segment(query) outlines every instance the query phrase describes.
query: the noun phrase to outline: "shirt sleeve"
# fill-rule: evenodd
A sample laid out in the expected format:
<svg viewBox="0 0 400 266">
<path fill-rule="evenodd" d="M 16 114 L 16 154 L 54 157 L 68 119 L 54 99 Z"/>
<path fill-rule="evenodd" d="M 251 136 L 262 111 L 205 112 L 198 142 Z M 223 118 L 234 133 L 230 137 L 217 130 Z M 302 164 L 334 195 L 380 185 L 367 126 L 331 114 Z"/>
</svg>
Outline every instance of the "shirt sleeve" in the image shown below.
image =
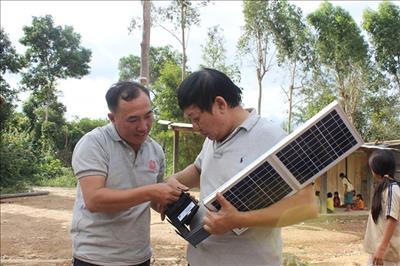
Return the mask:
<svg viewBox="0 0 400 266">
<path fill-rule="evenodd" d="M 212 143 L 207 137 L 203 144 L 202 149 L 196 158 L 194 162 L 195 167 L 200 171 L 201 171 L 202 162 L 204 155 L 204 151 L 207 147 L 207 145 L 211 143 L 212 146 Z"/>
<path fill-rule="evenodd" d="M 78 142 L 74 150 L 72 158 L 72 165 L 75 175 L 79 178 L 87 176 L 102 176 L 107 177 L 107 173 L 108 163 L 107 154 L 104 148 L 96 138 L 93 134 L 87 134 Z"/>
<path fill-rule="evenodd" d="M 392 183 L 388 188 L 386 211 L 386 217 L 389 216 L 398 221 L 400 220 L 400 187 L 394 183 Z"/>
<path fill-rule="evenodd" d="M 159 164 L 160 166 L 159 172 L 157 176 L 157 182 L 159 183 L 164 181 L 165 170 L 166 166 L 166 161 L 164 152 L 161 151 L 160 160 Z"/>
</svg>

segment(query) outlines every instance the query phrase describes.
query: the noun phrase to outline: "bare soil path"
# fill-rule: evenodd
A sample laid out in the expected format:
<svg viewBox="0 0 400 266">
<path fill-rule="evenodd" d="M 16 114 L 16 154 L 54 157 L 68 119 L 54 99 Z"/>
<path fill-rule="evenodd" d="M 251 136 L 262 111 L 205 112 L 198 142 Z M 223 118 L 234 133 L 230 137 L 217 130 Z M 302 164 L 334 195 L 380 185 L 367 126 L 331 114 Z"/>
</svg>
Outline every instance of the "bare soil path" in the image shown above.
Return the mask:
<svg viewBox="0 0 400 266">
<path fill-rule="evenodd" d="M 51 192 L 46 196 L 42 196 L 6 199 L 1 199 L 1 260 L 0 265 L 23 265 L 36 266 L 58 265 L 63 266 L 70 265 L 71 249 L 71 242 L 69 236 L 69 229 L 71 218 L 71 212 L 75 195 L 75 189 L 57 188 L 38 188 Z M 321 216 L 317 219 L 309 221 L 293 226 L 283 228 L 284 253 L 289 253 L 299 258 L 310 265 L 365 265 L 367 255 L 362 249 L 362 240 L 366 225 L 367 212 L 353 212 Z M 171 225 L 166 222 L 161 222 L 157 213 L 152 213 L 151 236 L 154 254 L 151 265 L 188 265 L 185 256 L 186 242 L 176 235 Z"/>
</svg>

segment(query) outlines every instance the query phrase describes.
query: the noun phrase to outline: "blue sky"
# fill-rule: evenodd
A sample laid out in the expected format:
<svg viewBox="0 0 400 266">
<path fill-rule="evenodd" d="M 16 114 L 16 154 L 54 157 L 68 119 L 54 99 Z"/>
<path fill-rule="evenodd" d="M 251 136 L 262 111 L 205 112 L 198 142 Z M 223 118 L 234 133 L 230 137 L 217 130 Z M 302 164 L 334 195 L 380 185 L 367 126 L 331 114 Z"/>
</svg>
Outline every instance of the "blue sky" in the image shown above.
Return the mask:
<svg viewBox="0 0 400 266">
<path fill-rule="evenodd" d="M 57 85 L 60 92 L 60 99 L 67 107 L 67 119 L 71 120 L 75 117 L 106 118 L 108 111 L 104 98 L 107 89 L 118 80 L 118 62 L 121 57 L 131 54 L 140 56 L 141 31 L 135 31 L 129 35 L 128 28 L 131 18 L 141 16 L 142 8 L 139 1 L 7 1 L 1 0 L 1 25 L 5 30 L 18 52 L 22 53 L 25 48 L 17 42 L 22 36 L 22 26 L 31 24 L 32 16 L 52 15 L 56 25 L 68 25 L 73 26 L 75 31 L 81 34 L 82 45 L 92 50 L 91 73 L 81 79 L 60 80 Z M 242 1 L 218 1 L 201 8 L 201 24 L 192 28 L 189 35 L 188 52 L 188 64 L 191 71 L 197 70 L 201 60 L 201 45 L 205 45 L 207 29 L 218 24 L 224 31 L 228 61 L 232 62 L 236 54 L 236 45 L 241 33 L 241 28 L 243 24 Z M 279 122 L 286 118 L 286 100 L 281 88 L 283 78 L 281 69 L 274 67 L 271 72 L 267 73 L 263 81 L 263 100 L 262 115 L 269 117 L 273 120 Z M 242 80 L 238 85 L 243 88 L 243 102 L 245 107 L 256 107 L 258 94 L 255 70 L 247 60 L 243 59 L 241 68 Z M 365 8 L 377 9 L 380 1 L 330 1 L 335 5 L 340 5 L 352 15 L 356 22 L 360 25 L 362 14 Z M 179 43 L 171 35 L 161 28 L 151 28 L 151 46 L 158 46 L 171 45 L 180 51 Z M 317 9 L 321 1 L 293 1 L 292 3 L 302 8 L 305 15 Z M 15 87 L 18 77 L 14 75 L 7 75 L 6 80 Z M 26 98 L 26 94 L 21 94 L 20 99 Z M 163 2 L 154 2 L 158 5 Z"/>
</svg>

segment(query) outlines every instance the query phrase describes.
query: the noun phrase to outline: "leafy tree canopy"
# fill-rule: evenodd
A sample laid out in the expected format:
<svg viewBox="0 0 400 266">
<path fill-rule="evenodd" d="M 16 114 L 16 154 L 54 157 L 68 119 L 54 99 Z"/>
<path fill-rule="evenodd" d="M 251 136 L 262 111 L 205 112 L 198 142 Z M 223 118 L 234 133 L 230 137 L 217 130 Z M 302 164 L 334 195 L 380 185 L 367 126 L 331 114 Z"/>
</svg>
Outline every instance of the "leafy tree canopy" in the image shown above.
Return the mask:
<svg viewBox="0 0 400 266">
<path fill-rule="evenodd" d="M 238 64 L 228 64 L 226 57 L 225 40 L 223 36 L 223 29 L 218 26 L 208 28 L 207 39 L 205 45 L 201 45 L 202 49 L 202 54 L 203 64 L 201 64 L 201 67 L 207 67 L 216 69 L 224 73 L 230 77 L 234 82 L 240 82 L 241 78 L 241 75 Z"/>
<path fill-rule="evenodd" d="M 5 128 L 6 122 L 10 116 L 14 108 L 13 103 L 17 98 L 18 89 L 11 88 L 4 78 L 4 74 L 9 73 L 18 73 L 23 66 L 23 61 L 20 55 L 18 55 L 7 34 L 2 27 L 0 30 L 0 92 L 0 129 Z"/>
<path fill-rule="evenodd" d="M 386 71 L 394 77 L 398 87 L 400 90 L 400 11 L 400 7 L 388 1 L 385 1 L 380 4 L 377 11 L 366 9 L 363 14 L 363 21 L 362 26 L 369 34 L 371 42 L 375 50 L 375 58 L 382 70 Z"/>
<path fill-rule="evenodd" d="M 307 17 L 308 21 L 315 29 L 317 37 L 315 49 L 319 56 L 319 59 L 323 64 L 332 66 L 339 73 L 343 72 L 348 73 L 353 65 L 364 65 L 367 59 L 367 45 L 362 36 L 359 28 L 349 13 L 341 7 L 334 7 L 330 2 L 324 2 L 318 9 Z"/>
<path fill-rule="evenodd" d="M 76 33 L 71 26 L 55 26 L 51 15 L 47 15 L 43 17 L 33 17 L 32 25 L 23 27 L 24 36 L 20 39 L 20 43 L 28 47 L 25 54 L 26 61 L 28 62 L 28 71 L 23 74 L 22 83 L 31 90 L 37 90 L 44 86 L 49 85 L 53 87 L 56 79 L 75 78 L 80 78 L 89 73 L 89 63 L 91 56 L 91 51 L 80 46 L 80 34 Z"/>
<path fill-rule="evenodd" d="M 149 57 L 150 77 L 150 83 L 156 82 L 159 77 L 163 67 L 166 62 L 171 61 L 180 64 L 181 56 L 179 52 L 175 50 L 169 45 L 161 47 L 150 47 Z M 126 57 L 122 57 L 119 61 L 119 80 L 138 80 L 140 73 L 140 57 L 133 55 L 129 55 Z"/>
</svg>

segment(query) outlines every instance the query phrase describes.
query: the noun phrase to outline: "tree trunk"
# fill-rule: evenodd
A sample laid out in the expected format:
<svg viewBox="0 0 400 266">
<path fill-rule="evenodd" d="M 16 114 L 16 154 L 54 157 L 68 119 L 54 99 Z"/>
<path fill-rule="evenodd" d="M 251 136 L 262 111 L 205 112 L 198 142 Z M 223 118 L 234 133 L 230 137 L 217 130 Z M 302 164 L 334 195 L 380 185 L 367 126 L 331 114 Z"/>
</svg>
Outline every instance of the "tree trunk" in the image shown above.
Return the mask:
<svg viewBox="0 0 400 266">
<path fill-rule="evenodd" d="M 259 93 L 258 104 L 258 113 L 260 116 L 261 112 L 261 108 L 262 96 L 262 83 L 261 70 L 259 69 L 257 69 L 257 77 Z"/>
<path fill-rule="evenodd" d="M 289 90 L 288 94 L 289 96 L 288 103 L 289 101 L 288 116 L 287 133 L 289 134 L 291 131 L 292 110 L 293 108 L 293 96 L 294 86 L 296 71 L 296 63 L 295 61 L 291 69 L 291 83 L 289 86 Z"/>
<path fill-rule="evenodd" d="M 185 17 L 186 19 L 185 12 L 186 14 L 185 6 L 183 3 L 181 6 L 181 31 L 182 49 L 182 68 L 181 79 L 182 81 L 185 77 L 186 63 L 187 59 L 186 54 L 186 49 L 185 30 L 186 22 Z"/>
<path fill-rule="evenodd" d="M 394 77 L 397 84 L 397 87 L 400 93 L 400 80 L 398 75 L 394 74 Z"/>
<path fill-rule="evenodd" d="M 263 70 L 262 67 L 264 66 L 265 62 L 263 54 L 263 51 L 261 43 L 261 37 L 258 37 L 257 40 L 257 78 L 259 91 L 258 108 L 258 113 L 260 116 L 261 112 L 262 92 L 262 80 L 265 73 L 265 67 Z M 262 35 L 257 35 L 260 36 Z"/>
<path fill-rule="evenodd" d="M 140 77 L 140 81 L 143 85 L 147 86 L 150 82 L 149 69 L 149 58 L 150 42 L 151 20 L 151 1 L 142 1 L 143 9 L 143 27 L 142 31 L 141 54 L 141 60 Z"/>
<path fill-rule="evenodd" d="M 289 100 L 288 115 L 287 131 L 288 135 L 291 131 L 291 122 L 292 118 L 293 98 L 293 92 L 294 88 L 292 84 L 289 87 L 289 97 L 288 102 Z"/>
</svg>

